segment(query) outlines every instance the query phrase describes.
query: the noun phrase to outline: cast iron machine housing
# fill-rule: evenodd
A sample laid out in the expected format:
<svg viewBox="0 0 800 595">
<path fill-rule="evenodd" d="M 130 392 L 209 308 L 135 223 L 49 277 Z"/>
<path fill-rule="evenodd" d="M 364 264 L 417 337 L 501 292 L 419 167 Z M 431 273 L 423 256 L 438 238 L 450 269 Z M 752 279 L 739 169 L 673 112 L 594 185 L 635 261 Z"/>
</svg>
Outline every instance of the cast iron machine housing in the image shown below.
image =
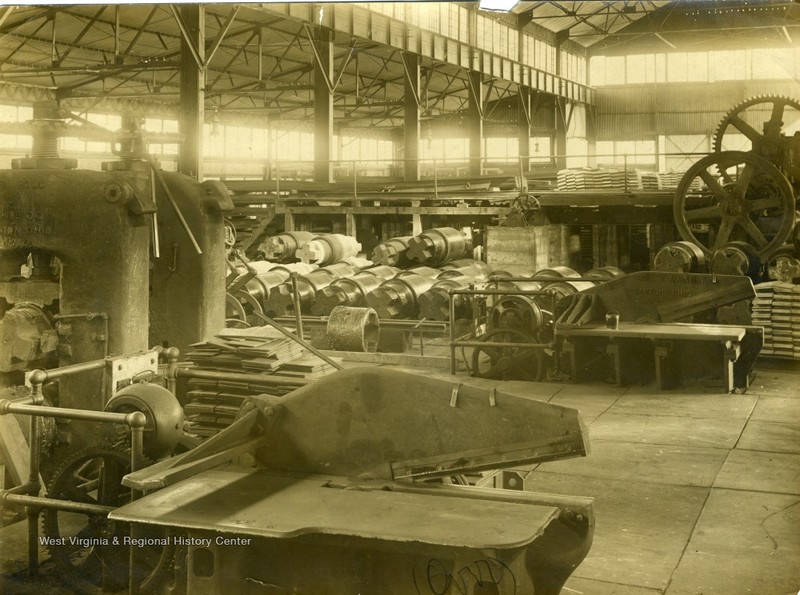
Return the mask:
<svg viewBox="0 0 800 595">
<path fill-rule="evenodd" d="M 580 415 L 576 410 L 492 389 L 382 368 L 360 368 L 340 371 L 282 397 L 259 394 L 244 404 L 236 422 L 195 449 L 125 476 L 122 484 L 148 494 L 111 512 L 109 519 L 132 524 L 132 536 L 162 531 L 161 538 L 180 548 L 172 582 L 189 593 L 260 593 L 267 585 L 274 593 L 386 594 L 486 592 L 556 594 L 590 548 L 594 525 L 591 499 L 453 485 L 449 478 L 472 472 L 588 455 L 588 444 Z M 134 556 L 144 552 L 134 546 Z"/>
<path fill-rule="evenodd" d="M 217 182 L 200 183 L 182 174 L 162 172 L 146 152 L 145 140 L 134 121 L 128 120 L 120 134 L 89 127 L 84 131 L 65 124 L 65 113 L 51 102 L 35 105 L 33 127 L 33 149 L 30 156 L 13 160 L 11 170 L 0 172 L 0 335 L 4 348 L 0 363 L 0 386 L 22 385 L 25 372 L 37 368 L 58 368 L 94 361 L 105 361 L 105 365 L 86 366 L 79 375 L 58 374 L 58 391 L 45 392 L 51 403 L 70 408 L 101 411 L 112 394 L 142 374 L 152 375 L 157 366 L 150 346 L 184 346 L 208 338 L 224 326 L 225 302 L 225 256 L 223 211 L 233 208 L 226 189 Z M 56 147 L 60 134 L 85 134 L 111 142 L 119 160 L 103 164 L 103 171 L 78 170 L 76 160 L 59 158 Z M 70 424 L 71 432 L 58 434 L 73 450 L 98 442 L 95 432 L 82 430 L 78 422 Z M 114 366 L 115 358 L 137 354 Z"/>
</svg>

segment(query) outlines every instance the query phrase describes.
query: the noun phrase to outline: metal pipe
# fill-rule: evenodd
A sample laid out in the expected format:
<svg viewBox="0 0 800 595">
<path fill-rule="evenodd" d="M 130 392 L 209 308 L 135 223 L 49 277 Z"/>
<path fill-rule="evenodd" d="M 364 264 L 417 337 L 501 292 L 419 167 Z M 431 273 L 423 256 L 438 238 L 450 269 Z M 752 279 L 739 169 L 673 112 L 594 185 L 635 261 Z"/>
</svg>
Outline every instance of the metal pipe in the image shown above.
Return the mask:
<svg viewBox="0 0 800 595">
<path fill-rule="evenodd" d="M 32 371 L 27 375 L 31 385 L 41 385 L 48 381 L 57 379 L 64 376 L 101 369 L 105 368 L 106 362 L 105 358 L 98 360 L 94 360 L 46 370 L 38 369 Z"/>
<path fill-rule="evenodd" d="M 481 290 L 471 289 L 452 289 L 448 291 L 448 295 L 512 295 L 535 296 L 546 296 L 550 295 L 548 292 L 540 290 L 493 290 L 485 289 Z"/>
<path fill-rule="evenodd" d="M 454 346 L 467 347 L 491 346 L 496 347 L 534 348 L 547 348 L 552 347 L 552 343 L 534 343 L 512 342 L 495 342 L 479 341 L 455 341 Z"/>
<path fill-rule="evenodd" d="M 176 375 L 178 360 L 181 352 L 175 347 L 171 347 L 166 349 L 163 353 L 167 361 L 167 368 L 166 372 L 167 386 L 168 390 L 174 395 L 176 395 Z"/>
<path fill-rule="evenodd" d="M 307 381 L 302 379 L 292 378 L 285 378 L 276 376 L 252 375 L 242 373 L 224 372 L 220 372 L 205 370 L 200 370 L 189 368 L 180 368 L 176 370 L 176 377 L 183 378 L 193 378 L 211 380 L 248 382 L 254 384 L 293 386 L 297 387 L 306 385 Z"/>
<path fill-rule="evenodd" d="M 342 365 L 324 354 L 319 350 L 312 346 L 303 339 L 292 334 L 276 322 L 264 314 L 255 311 L 254 314 L 272 326 L 277 330 L 289 338 L 295 341 L 312 353 L 338 370 L 345 369 Z"/>
<path fill-rule="evenodd" d="M 302 340 L 304 337 L 303 332 L 300 296 L 298 290 L 297 280 L 298 276 L 297 272 L 294 271 L 290 273 L 290 279 L 292 287 L 295 316 L 295 323 L 297 336 Z"/>
<path fill-rule="evenodd" d="M 37 405 L 18 404 L 5 399 L 0 399 L 0 415 L 5 415 L 11 413 L 29 415 L 33 418 L 37 416 L 90 421 L 124 424 L 133 427 L 144 426 L 146 420 L 141 412 L 125 413 L 117 413 L 56 407 L 44 407 Z M 31 440 L 32 448 L 34 443 L 39 441 Z M 137 413 L 141 415 L 143 419 L 139 419 Z M 38 467 L 36 476 L 38 480 Z"/>
<path fill-rule="evenodd" d="M 38 415 L 31 415 L 30 419 L 29 440 L 29 466 L 28 483 L 31 487 L 31 491 L 38 494 L 40 488 L 39 479 L 39 448 Z M 33 575 L 38 567 L 38 550 L 39 546 L 38 529 L 39 509 L 29 506 L 27 510 L 28 534 L 28 563 L 29 573 Z M 43 408 L 36 405 L 17 405 L 17 407 L 29 408 L 35 410 Z"/>
<path fill-rule="evenodd" d="M 450 367 L 451 375 L 456 375 L 456 361 L 455 330 L 455 302 L 452 292 L 448 292 L 449 300 L 449 328 L 450 358 Z"/>
<path fill-rule="evenodd" d="M 7 503 L 27 506 L 38 509 L 50 509 L 61 510 L 69 512 L 95 514 L 102 515 L 106 515 L 115 509 L 115 507 L 92 504 L 42 497 L 18 494 L 4 493 L 2 497 L 3 506 Z M 34 542 L 38 551 L 38 538 Z"/>
</svg>

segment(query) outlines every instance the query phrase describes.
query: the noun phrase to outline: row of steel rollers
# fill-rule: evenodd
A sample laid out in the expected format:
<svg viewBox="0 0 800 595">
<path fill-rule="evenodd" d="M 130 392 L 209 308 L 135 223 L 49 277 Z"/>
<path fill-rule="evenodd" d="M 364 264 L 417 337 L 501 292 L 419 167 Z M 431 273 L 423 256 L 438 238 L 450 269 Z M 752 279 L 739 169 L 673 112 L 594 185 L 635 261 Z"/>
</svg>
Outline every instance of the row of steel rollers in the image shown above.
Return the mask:
<svg viewBox="0 0 800 595">
<path fill-rule="evenodd" d="M 790 282 L 800 277 L 800 260 L 795 249 L 788 246 L 778 249 L 764 262 L 755 247 L 745 241 L 735 241 L 724 244 L 709 256 L 692 241 L 675 241 L 665 245 L 654 255 L 653 270 L 664 272 L 699 273 L 710 273 L 722 275 L 735 275 L 748 276 L 756 283 L 769 280 L 786 281 Z"/>
</svg>

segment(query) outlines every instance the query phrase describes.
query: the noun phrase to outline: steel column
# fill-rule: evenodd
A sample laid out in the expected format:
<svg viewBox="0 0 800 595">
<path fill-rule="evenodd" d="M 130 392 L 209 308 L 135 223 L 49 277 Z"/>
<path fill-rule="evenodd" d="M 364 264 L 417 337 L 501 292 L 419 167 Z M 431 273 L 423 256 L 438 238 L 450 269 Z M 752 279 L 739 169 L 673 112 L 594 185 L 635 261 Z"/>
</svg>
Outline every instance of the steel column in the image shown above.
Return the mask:
<svg viewBox="0 0 800 595">
<path fill-rule="evenodd" d="M 531 118 L 530 107 L 530 98 L 531 92 L 529 88 L 520 86 L 518 96 L 518 112 L 517 116 L 518 130 L 518 152 L 521 160 L 520 167 L 522 172 L 528 172 L 530 169 L 530 122 Z"/>
<path fill-rule="evenodd" d="M 402 58 L 405 71 L 404 86 L 404 177 L 405 181 L 416 181 L 420 180 L 419 165 L 420 119 L 420 93 L 420 56 L 412 53 L 405 53 Z"/>
<path fill-rule="evenodd" d="M 187 4 L 181 6 L 179 10 L 189 38 L 181 37 L 180 117 L 179 119 L 180 131 L 183 137 L 178 156 L 178 171 L 202 181 L 203 177 L 202 164 L 203 127 L 204 115 L 205 69 L 197 62 L 198 57 L 203 64 L 205 59 L 205 7 L 200 4 Z"/>
<path fill-rule="evenodd" d="M 555 108 L 556 112 L 555 117 L 555 164 L 558 169 L 562 169 L 566 168 L 567 139 L 567 132 L 568 124 L 566 110 L 566 100 L 560 97 L 555 97 Z"/>
<path fill-rule="evenodd" d="M 331 160 L 332 152 L 333 124 L 333 90 L 330 84 L 333 67 L 333 54 L 332 33 L 327 30 L 319 30 L 315 43 L 316 48 L 314 62 L 313 80 L 314 86 L 314 118 L 315 122 L 314 143 L 314 181 L 319 182 L 332 182 L 332 164 Z"/>
<path fill-rule="evenodd" d="M 474 176 L 478 176 L 482 175 L 482 165 L 484 149 L 483 146 L 483 88 L 482 73 L 477 71 L 470 71 L 468 74 L 468 120 L 470 167 L 470 175 Z"/>
</svg>

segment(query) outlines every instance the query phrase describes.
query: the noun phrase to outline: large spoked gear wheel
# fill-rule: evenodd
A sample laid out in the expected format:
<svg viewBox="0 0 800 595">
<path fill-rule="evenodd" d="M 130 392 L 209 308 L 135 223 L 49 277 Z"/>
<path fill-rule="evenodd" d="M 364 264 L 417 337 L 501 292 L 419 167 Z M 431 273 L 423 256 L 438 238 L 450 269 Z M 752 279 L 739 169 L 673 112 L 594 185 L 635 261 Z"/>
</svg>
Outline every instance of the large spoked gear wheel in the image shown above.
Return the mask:
<svg viewBox="0 0 800 595">
<path fill-rule="evenodd" d="M 83 593 L 123 590 L 127 585 L 127 549 L 121 546 L 92 545 L 96 543 L 113 543 L 115 537 L 120 541 L 124 534 L 123 528 L 101 515 L 84 514 L 47 509 L 43 514 L 43 534 L 53 543 L 64 542 L 58 545 L 48 545 L 49 552 L 66 582 Z M 76 502 L 117 507 L 130 502 L 131 491 L 121 484 L 122 477 L 130 470 L 130 459 L 128 454 L 120 451 L 88 448 L 69 456 L 54 473 L 48 488 L 48 497 Z"/>
<path fill-rule="evenodd" d="M 128 589 L 129 548 L 124 545 L 124 537 L 130 534 L 128 524 L 111 521 L 104 515 L 78 513 L 48 509 L 43 512 L 43 535 L 49 539 L 48 549 L 65 582 L 79 593 L 90 595 L 121 591 Z M 130 471 L 130 453 L 122 450 L 88 447 L 69 456 L 54 473 L 47 490 L 49 498 L 118 507 L 131 502 L 131 490 L 121 484 L 123 476 Z M 165 566 L 171 564 L 174 549 L 167 546 L 163 548 L 148 548 L 140 555 L 141 567 L 135 570 L 143 593 L 150 591 L 161 577 Z"/>
<path fill-rule="evenodd" d="M 753 246 L 762 262 L 787 241 L 795 224 L 795 201 L 792 186 L 780 170 L 766 159 L 752 153 L 729 151 L 710 155 L 695 163 L 684 175 L 677 188 L 673 207 L 676 224 L 682 239 L 694 243 L 708 256 L 730 241 L 743 241 Z"/>
<path fill-rule="evenodd" d="M 715 131 L 714 140 L 714 152 L 721 152 L 728 147 L 723 147 L 725 134 L 743 134 L 751 143 L 751 152 L 765 158 L 781 169 L 788 163 L 788 155 L 784 155 L 787 147 L 783 141 L 784 125 L 788 122 L 794 123 L 800 120 L 800 102 L 781 96 L 758 96 L 747 100 L 733 107 L 723 118 Z"/>
<path fill-rule="evenodd" d="M 472 355 L 472 376 L 476 377 L 499 380 L 512 380 L 541 381 L 545 375 L 547 359 L 542 348 L 532 347 L 512 347 L 500 345 L 504 343 L 537 343 L 534 338 L 520 331 L 512 329 L 499 329 L 488 333 L 483 338 L 484 345 L 475 348 Z"/>
</svg>

